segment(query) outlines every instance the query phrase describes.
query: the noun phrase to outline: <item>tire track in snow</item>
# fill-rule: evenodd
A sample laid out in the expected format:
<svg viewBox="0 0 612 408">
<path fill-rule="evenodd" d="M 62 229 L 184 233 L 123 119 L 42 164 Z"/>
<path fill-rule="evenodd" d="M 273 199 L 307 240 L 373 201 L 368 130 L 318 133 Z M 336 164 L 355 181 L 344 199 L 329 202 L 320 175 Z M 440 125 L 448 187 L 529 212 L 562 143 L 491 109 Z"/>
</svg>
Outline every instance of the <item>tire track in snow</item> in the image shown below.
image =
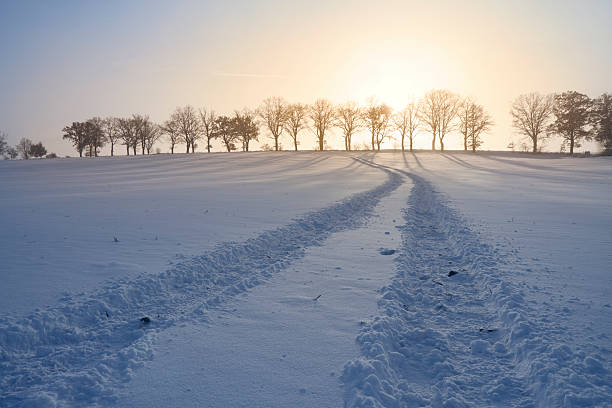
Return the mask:
<svg viewBox="0 0 612 408">
<path fill-rule="evenodd" d="M 398 170 L 410 177 L 414 185 L 404 217 L 406 224 L 401 227 L 403 248 L 396 261 L 397 275 L 391 284 L 381 290 L 379 305 L 381 315 L 364 327 L 357 339 L 363 356 L 346 364 L 342 378 L 345 390 L 345 406 L 350 407 L 407 407 L 422 406 L 445 407 L 488 406 L 513 407 L 554 406 L 610 406 L 611 379 L 607 364 L 607 355 L 570 350 L 567 335 L 527 303 L 520 289 L 502 278 L 512 271 L 511 259 L 484 241 L 426 180 L 414 174 Z"/>
<path fill-rule="evenodd" d="M 359 226 L 383 197 L 387 196 L 403 183 L 403 177 L 393 170 L 381 169 L 387 174 L 387 180 L 371 190 L 357 194 L 321 210 L 310 213 L 285 226 L 267 232 L 241 243 L 231 242 L 220 245 L 213 251 L 186 261 L 157 276 L 143 276 L 133 280 L 115 280 L 97 292 L 64 297 L 58 306 L 37 311 L 25 318 L 0 317 L 0 406 L 104 406 L 116 403 L 116 389 L 129 380 L 133 371 L 153 356 L 152 346 L 157 333 L 181 322 L 206 319 L 206 309 L 221 305 L 226 299 L 257 285 L 305 254 L 305 248 L 322 244 L 332 233 Z M 139 322 L 139 317 L 150 316 L 150 322 Z"/>
</svg>

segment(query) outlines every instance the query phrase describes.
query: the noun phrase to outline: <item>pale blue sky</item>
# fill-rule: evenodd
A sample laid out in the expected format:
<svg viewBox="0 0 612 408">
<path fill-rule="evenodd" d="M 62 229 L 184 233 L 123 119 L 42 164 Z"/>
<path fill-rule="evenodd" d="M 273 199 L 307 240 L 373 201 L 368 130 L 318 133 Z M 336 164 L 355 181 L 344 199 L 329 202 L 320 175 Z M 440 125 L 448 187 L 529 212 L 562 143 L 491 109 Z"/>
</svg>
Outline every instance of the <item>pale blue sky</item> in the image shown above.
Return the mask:
<svg viewBox="0 0 612 408">
<path fill-rule="evenodd" d="M 468 1 L 464 2 L 356 1 L 163 1 L 4 1 L 0 2 L 0 130 L 8 132 L 11 145 L 23 136 L 40 141 L 59 154 L 74 154 L 69 144 L 61 140 L 61 128 L 73 121 L 84 120 L 92 116 L 149 114 L 154 121 L 164 121 L 177 105 L 209 106 L 222 113 L 231 113 L 235 108 L 254 107 L 267 96 L 282 96 L 291 101 L 311 102 L 318 97 L 327 97 L 337 103 L 350 99 L 362 102 L 371 95 L 398 107 L 431 88 L 447 88 L 473 97 L 488 108 L 497 124 L 484 148 L 503 149 L 513 136 L 508 113 L 511 102 L 520 93 L 532 91 L 551 92 L 573 89 L 595 96 L 612 90 L 612 56 L 609 43 L 612 38 L 612 1 Z M 420 136 L 424 148 L 428 145 L 428 136 Z M 304 141 L 303 148 L 313 148 L 314 142 Z M 551 142 L 550 151 L 559 149 Z M 339 140 L 331 145 L 342 147 Z M 451 140 L 450 147 L 459 145 Z"/>
</svg>

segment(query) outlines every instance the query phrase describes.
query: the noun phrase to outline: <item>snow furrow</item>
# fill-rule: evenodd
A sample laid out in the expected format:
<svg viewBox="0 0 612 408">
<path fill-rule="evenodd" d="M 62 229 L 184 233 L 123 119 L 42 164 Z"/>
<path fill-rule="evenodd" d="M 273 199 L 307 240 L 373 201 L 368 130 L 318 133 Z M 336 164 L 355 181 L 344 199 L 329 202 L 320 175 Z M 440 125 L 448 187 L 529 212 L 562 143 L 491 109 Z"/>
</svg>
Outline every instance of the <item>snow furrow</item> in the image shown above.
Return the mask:
<svg viewBox="0 0 612 408">
<path fill-rule="evenodd" d="M 377 187 L 305 216 L 289 224 L 240 243 L 232 242 L 221 245 L 209 253 L 187 260 L 156 276 L 145 275 L 133 280 L 115 280 L 97 292 L 64 297 L 58 306 L 37 311 L 26 318 L 0 317 L 0 406 L 97 406 L 112 405 L 116 400 L 116 390 L 131 377 L 133 371 L 153 356 L 152 345 L 158 332 L 177 324 L 206 319 L 208 308 L 221 306 L 225 300 L 261 283 L 293 261 L 302 257 L 307 247 L 321 244 L 331 233 L 357 227 L 370 214 L 380 200 L 402 185 L 403 176 L 382 168 L 388 179 Z"/>
<path fill-rule="evenodd" d="M 470 229 L 465 221 L 423 177 L 404 172 L 413 180 L 414 185 L 404 217 L 406 222 L 402 228 L 402 250 L 396 261 L 397 274 L 392 283 L 382 289 L 379 304 L 380 315 L 365 325 L 357 339 L 363 356 L 346 364 L 342 378 L 345 389 L 345 406 L 350 407 L 406 407 L 423 406 L 446 407 L 489 406 L 509 407 L 556 406 L 610 406 L 612 378 L 607 367 L 608 355 L 571 349 L 564 341 L 561 330 L 529 305 L 520 289 L 505 279 L 515 268 L 508 256 Z"/>
</svg>

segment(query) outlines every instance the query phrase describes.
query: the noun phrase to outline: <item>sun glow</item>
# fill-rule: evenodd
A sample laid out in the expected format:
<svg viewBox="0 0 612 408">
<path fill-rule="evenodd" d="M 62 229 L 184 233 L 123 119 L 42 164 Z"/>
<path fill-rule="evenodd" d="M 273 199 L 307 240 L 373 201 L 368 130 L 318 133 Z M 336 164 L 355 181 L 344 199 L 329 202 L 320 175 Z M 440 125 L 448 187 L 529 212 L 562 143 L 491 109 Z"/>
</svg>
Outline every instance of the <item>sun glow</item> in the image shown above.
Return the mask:
<svg viewBox="0 0 612 408">
<path fill-rule="evenodd" d="M 347 88 L 342 91 L 344 95 L 362 103 L 369 97 L 374 97 L 396 109 L 402 109 L 409 101 L 417 99 L 429 90 L 442 84 L 449 84 L 453 82 L 452 68 L 453 64 L 448 59 L 443 63 L 441 58 L 436 53 L 428 52 L 422 49 L 400 50 L 396 47 L 388 46 L 373 50 L 369 50 L 361 52 L 351 60 L 351 64 L 344 68 Z"/>
</svg>

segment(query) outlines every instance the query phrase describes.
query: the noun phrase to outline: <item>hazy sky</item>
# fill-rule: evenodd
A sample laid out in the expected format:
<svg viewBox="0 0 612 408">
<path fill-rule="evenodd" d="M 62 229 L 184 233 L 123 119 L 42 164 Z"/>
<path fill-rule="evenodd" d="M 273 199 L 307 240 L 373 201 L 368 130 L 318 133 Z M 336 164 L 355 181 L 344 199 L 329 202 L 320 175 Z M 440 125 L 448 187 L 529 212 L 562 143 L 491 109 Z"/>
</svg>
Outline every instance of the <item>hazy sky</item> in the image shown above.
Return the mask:
<svg viewBox="0 0 612 408">
<path fill-rule="evenodd" d="M 532 91 L 549 92 L 577 90 L 593 97 L 612 90 L 612 1 L 248 1 L 5 1 L 0 2 L 0 130 L 7 132 L 12 145 L 24 136 L 39 141 L 58 154 L 75 154 L 70 144 L 61 140 L 62 126 L 94 116 L 146 114 L 160 123 L 178 106 L 212 107 L 219 113 L 232 113 L 234 109 L 257 106 L 266 96 L 282 96 L 290 101 L 310 103 L 320 96 L 339 103 L 351 99 L 363 103 L 371 95 L 398 108 L 432 88 L 445 88 L 474 98 L 489 110 L 497 124 L 486 140 L 485 149 L 504 149 L 513 136 L 509 115 L 510 102 L 519 94 Z M 417 136 L 417 147 L 430 147 L 429 134 Z M 302 148 L 314 148 L 314 137 L 305 134 Z M 459 136 L 447 136 L 448 148 L 459 147 Z M 332 147 L 343 147 L 339 137 L 331 138 Z M 549 150 L 558 150 L 558 143 L 549 142 Z M 282 143 L 290 148 L 289 138 Z M 264 135 L 260 140 L 271 143 Z"/>
</svg>

